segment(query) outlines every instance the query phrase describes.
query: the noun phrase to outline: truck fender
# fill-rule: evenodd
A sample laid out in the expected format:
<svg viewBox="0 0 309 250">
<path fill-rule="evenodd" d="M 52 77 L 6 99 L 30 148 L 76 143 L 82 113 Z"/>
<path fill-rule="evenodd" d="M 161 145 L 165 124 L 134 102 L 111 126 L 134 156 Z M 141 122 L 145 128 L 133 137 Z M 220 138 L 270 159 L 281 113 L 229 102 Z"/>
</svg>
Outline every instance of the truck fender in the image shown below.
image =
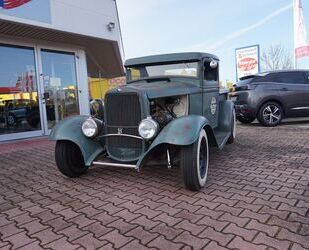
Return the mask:
<svg viewBox="0 0 309 250">
<path fill-rule="evenodd" d="M 218 122 L 219 126 L 219 130 L 225 132 L 230 132 L 231 130 L 231 121 L 233 117 L 234 105 L 234 103 L 233 102 L 229 100 L 225 100 L 225 101 L 220 102 L 219 110 L 220 110 L 219 118 Z"/>
<path fill-rule="evenodd" d="M 201 129 L 205 128 L 207 130 L 207 134 L 211 132 L 210 137 L 214 138 L 213 132 L 208 119 L 202 116 L 196 115 L 190 115 L 175 119 L 165 126 L 159 134 L 152 143 L 148 149 L 143 155 L 137 163 L 137 167 L 141 166 L 146 156 L 156 147 L 163 144 L 167 144 L 179 146 L 185 146 L 193 144 L 198 138 L 200 133 Z"/>
<path fill-rule="evenodd" d="M 70 141 L 76 144 L 80 149 L 82 153 L 84 160 L 86 166 L 90 166 L 93 161 L 98 155 L 102 153 L 104 149 L 102 145 L 98 141 L 85 137 L 82 133 L 81 129 L 83 122 L 90 116 L 72 116 L 61 121 L 53 128 L 49 136 L 49 140 L 54 141 Z"/>
</svg>

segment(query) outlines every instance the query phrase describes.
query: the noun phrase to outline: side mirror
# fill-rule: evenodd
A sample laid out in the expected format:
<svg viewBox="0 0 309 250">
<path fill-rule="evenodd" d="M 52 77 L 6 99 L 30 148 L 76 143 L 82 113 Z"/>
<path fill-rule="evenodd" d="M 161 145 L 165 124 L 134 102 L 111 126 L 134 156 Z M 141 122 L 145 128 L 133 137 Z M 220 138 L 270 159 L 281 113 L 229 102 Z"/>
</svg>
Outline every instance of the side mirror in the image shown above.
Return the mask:
<svg viewBox="0 0 309 250">
<path fill-rule="evenodd" d="M 218 65 L 217 61 L 211 61 L 209 65 L 212 69 L 216 69 L 218 66 Z"/>
</svg>

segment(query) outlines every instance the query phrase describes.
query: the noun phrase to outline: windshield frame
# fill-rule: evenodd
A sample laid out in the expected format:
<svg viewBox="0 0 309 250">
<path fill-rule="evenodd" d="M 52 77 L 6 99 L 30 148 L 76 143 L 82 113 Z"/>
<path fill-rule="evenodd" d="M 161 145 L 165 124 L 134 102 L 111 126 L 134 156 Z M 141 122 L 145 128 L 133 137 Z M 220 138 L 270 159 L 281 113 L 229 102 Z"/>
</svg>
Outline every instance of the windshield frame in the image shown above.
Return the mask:
<svg viewBox="0 0 309 250">
<path fill-rule="evenodd" d="M 185 60 L 177 61 L 159 62 L 143 64 L 132 65 L 128 65 L 125 67 L 126 71 L 126 77 L 127 83 L 133 82 L 146 80 L 147 79 L 166 78 L 187 78 L 196 80 L 200 80 L 201 72 L 201 61 L 199 60 L 193 59 L 195 60 Z M 136 68 L 141 67 L 166 65 L 179 64 L 184 64 L 186 63 L 197 63 L 197 67 L 196 68 L 197 72 L 196 76 L 176 75 L 159 75 L 144 77 L 142 77 L 138 79 L 132 79 L 130 70 L 128 69 L 132 68 Z"/>
</svg>

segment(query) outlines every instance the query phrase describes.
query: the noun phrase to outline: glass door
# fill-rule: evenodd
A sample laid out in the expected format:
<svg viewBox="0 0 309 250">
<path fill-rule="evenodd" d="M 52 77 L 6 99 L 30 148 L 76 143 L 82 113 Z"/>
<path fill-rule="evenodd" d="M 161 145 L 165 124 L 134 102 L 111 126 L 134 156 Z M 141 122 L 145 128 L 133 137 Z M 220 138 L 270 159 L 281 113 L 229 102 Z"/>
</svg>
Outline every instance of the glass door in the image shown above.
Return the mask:
<svg viewBox="0 0 309 250">
<path fill-rule="evenodd" d="M 43 131 L 41 115 L 40 98 L 40 92 L 37 83 L 37 79 L 35 53 L 34 47 L 19 46 L 4 44 L 0 44 L 0 141 L 42 135 Z"/>
<path fill-rule="evenodd" d="M 77 79 L 75 53 L 67 52 L 62 52 L 53 50 L 41 49 L 40 51 L 41 65 L 41 69 L 42 95 L 42 102 L 44 107 L 45 125 L 45 129 L 46 133 L 57 123 L 66 117 L 79 114 L 79 109 Z"/>
</svg>

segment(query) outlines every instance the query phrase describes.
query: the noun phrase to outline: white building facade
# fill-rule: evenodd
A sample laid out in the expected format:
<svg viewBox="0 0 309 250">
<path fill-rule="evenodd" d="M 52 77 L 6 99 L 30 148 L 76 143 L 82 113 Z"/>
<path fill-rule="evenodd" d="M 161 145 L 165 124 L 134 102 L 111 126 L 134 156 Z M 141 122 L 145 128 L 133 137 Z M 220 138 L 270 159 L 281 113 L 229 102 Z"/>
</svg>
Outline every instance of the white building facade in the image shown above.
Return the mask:
<svg viewBox="0 0 309 250">
<path fill-rule="evenodd" d="M 95 78 L 103 77 L 110 78 L 123 75 L 123 68 L 122 64 L 123 52 L 117 8 L 115 0 L 0 0 L 0 142 L 10 140 L 37 136 L 48 135 L 55 124 L 68 116 L 82 114 L 89 115 L 89 96 L 88 81 L 90 77 Z"/>
</svg>

